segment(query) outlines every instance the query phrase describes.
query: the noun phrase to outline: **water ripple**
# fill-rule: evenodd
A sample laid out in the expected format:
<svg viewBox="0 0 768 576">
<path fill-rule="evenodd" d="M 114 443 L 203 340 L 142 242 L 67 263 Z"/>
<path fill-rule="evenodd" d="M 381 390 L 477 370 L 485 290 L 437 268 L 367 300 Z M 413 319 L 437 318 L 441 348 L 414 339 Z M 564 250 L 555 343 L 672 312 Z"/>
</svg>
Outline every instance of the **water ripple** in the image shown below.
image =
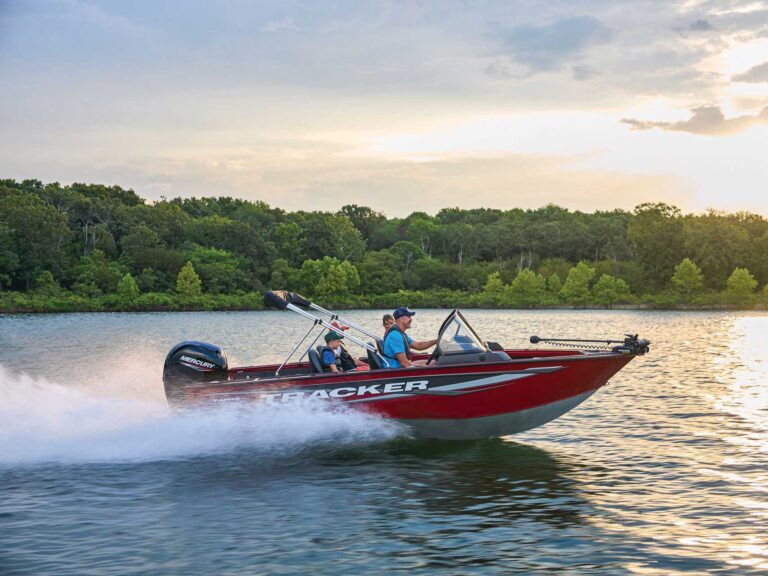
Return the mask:
<svg viewBox="0 0 768 576">
<path fill-rule="evenodd" d="M 0 406 L 0 574 L 334 574 L 387 573 L 514 574 L 558 572 L 568 574 L 768 574 L 768 470 L 765 465 L 768 448 L 768 316 L 761 314 L 693 313 L 468 311 L 467 316 L 481 334 L 510 346 L 525 347 L 530 333 L 593 338 L 636 332 L 653 340 L 651 355 L 633 361 L 587 403 L 549 425 L 512 438 L 472 443 L 416 442 L 397 437 L 398 432 L 349 415 L 297 413 L 280 415 L 199 414 L 188 421 L 179 421 L 165 411 L 158 375 L 165 349 L 189 335 L 223 344 L 233 364 L 278 359 L 290 349 L 302 322 L 276 313 L 69 315 L 0 317 L 0 362 L 4 367 Z M 444 318 L 442 311 L 418 311 L 414 336 L 428 336 Z M 357 310 L 349 319 L 373 325 L 379 314 Z"/>
</svg>

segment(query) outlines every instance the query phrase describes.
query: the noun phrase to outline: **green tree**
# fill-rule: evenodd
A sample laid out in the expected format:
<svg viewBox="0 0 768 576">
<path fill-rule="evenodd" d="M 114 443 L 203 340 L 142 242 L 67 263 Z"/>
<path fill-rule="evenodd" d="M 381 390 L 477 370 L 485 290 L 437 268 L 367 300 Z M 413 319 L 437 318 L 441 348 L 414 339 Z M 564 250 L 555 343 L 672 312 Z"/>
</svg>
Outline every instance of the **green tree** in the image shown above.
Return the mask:
<svg viewBox="0 0 768 576">
<path fill-rule="evenodd" d="M 270 208 L 269 205 L 261 201 L 250 202 L 245 200 L 229 198 L 233 205 L 224 209 L 222 214 L 227 216 L 235 220 L 246 223 L 251 229 L 259 231 L 265 238 L 269 236 L 274 228 L 283 211 L 279 209 Z"/>
<path fill-rule="evenodd" d="M 262 235 L 260 231 L 252 228 L 246 223 L 219 216 L 208 216 L 190 221 L 185 228 L 188 240 L 207 248 L 215 248 L 225 250 L 245 257 L 244 264 L 248 269 L 252 282 L 251 286 L 255 288 L 258 280 L 267 280 L 271 271 L 271 266 L 276 256 L 276 251 L 274 245 Z"/>
<path fill-rule="evenodd" d="M 136 281 L 130 273 L 126 273 L 120 281 L 118 282 L 116 292 L 123 301 L 128 302 L 133 302 L 140 295 L 140 291 Z"/>
<path fill-rule="evenodd" d="M 185 256 L 190 261 L 201 280 L 206 292 L 211 294 L 230 293 L 240 290 L 248 290 L 249 282 L 242 257 L 237 256 L 226 250 L 214 248 L 207 248 L 194 244 L 186 245 Z"/>
<path fill-rule="evenodd" d="M 62 290 L 61 287 L 55 279 L 53 275 L 50 271 L 45 270 L 38 274 L 34 281 L 34 291 L 41 295 L 50 297 L 60 294 Z"/>
<path fill-rule="evenodd" d="M 703 286 L 703 276 L 700 268 L 689 258 L 684 258 L 675 268 L 675 272 L 672 278 L 672 282 L 677 292 L 687 301 L 700 292 Z"/>
<path fill-rule="evenodd" d="M 522 269 L 509 286 L 506 288 L 503 303 L 518 306 L 533 307 L 542 303 L 546 292 L 546 281 L 543 276 L 528 269 Z"/>
<path fill-rule="evenodd" d="M 433 252 L 437 255 L 443 256 L 451 262 L 462 266 L 475 260 L 478 253 L 477 235 L 474 227 L 468 224 L 458 223 L 438 226 L 434 236 L 435 244 Z"/>
<path fill-rule="evenodd" d="M 405 273 L 411 272 L 414 262 L 425 257 L 424 253 L 421 250 L 415 243 L 403 240 L 393 244 L 389 250 L 399 261 L 400 270 Z"/>
<path fill-rule="evenodd" d="M 752 222 L 752 226 L 745 226 L 750 232 L 750 237 L 749 248 L 740 265 L 749 269 L 757 279 L 760 284 L 765 284 L 768 280 L 768 220 L 764 219 L 760 216 L 753 216 Z"/>
<path fill-rule="evenodd" d="M 574 304 L 583 304 L 589 302 L 591 295 L 589 285 L 595 274 L 595 269 L 591 267 L 584 261 L 581 261 L 570 270 L 560 293 L 562 297 L 566 302 Z"/>
<path fill-rule="evenodd" d="M 591 259 L 596 261 L 601 259 L 622 260 L 631 257 L 631 251 L 629 241 L 627 237 L 627 225 L 632 215 L 622 210 L 615 210 L 610 212 L 598 212 L 587 218 L 585 223 L 588 229 L 589 249 Z"/>
<path fill-rule="evenodd" d="M 557 272 L 553 272 L 546 278 L 546 288 L 549 293 L 555 296 L 559 296 L 559 294 L 562 288 L 562 283 L 560 277 Z"/>
<path fill-rule="evenodd" d="M 192 263 L 189 260 L 182 268 L 178 274 L 176 285 L 176 291 L 181 295 L 186 297 L 191 296 L 196 296 L 201 294 L 201 280 L 196 272 Z"/>
<path fill-rule="evenodd" d="M 325 299 L 330 302 L 337 301 L 339 298 L 346 297 L 357 291 L 360 285 L 360 281 L 358 272 L 355 266 L 349 261 L 344 261 L 337 265 L 330 267 L 315 291 L 320 298 Z"/>
<path fill-rule="evenodd" d="M 486 283 L 483 285 L 479 300 L 481 305 L 490 306 L 498 306 L 503 298 L 505 286 L 498 271 L 496 271 L 487 275 Z"/>
<path fill-rule="evenodd" d="M 305 249 L 305 243 L 304 233 L 301 227 L 295 222 L 283 222 L 275 227 L 273 234 L 274 241 L 278 256 L 294 266 L 299 266 L 304 259 Z"/>
<path fill-rule="evenodd" d="M 497 271 L 488 275 L 486 284 L 483 287 L 483 291 L 489 294 L 496 295 L 500 295 L 504 288 L 504 284 L 501 279 L 500 273 Z"/>
<path fill-rule="evenodd" d="M 362 236 L 349 219 L 342 214 L 329 214 L 316 212 L 307 215 L 305 223 L 306 251 L 307 257 L 311 259 L 321 259 L 326 256 L 334 257 L 340 260 L 350 260 L 357 261 L 364 255 L 366 243 Z"/>
<path fill-rule="evenodd" d="M 153 230 L 143 224 L 139 224 L 131 229 L 128 233 L 123 236 L 120 243 L 122 250 L 121 260 L 133 269 L 138 270 L 154 265 L 157 253 L 167 250 L 160 238 Z"/>
<path fill-rule="evenodd" d="M 470 274 L 466 268 L 455 264 L 447 263 L 437 258 L 428 257 L 416 261 L 413 266 L 413 274 L 409 277 L 413 279 L 413 285 L 408 287 L 414 289 L 446 288 L 453 290 L 471 290 L 473 281 Z"/>
<path fill-rule="evenodd" d="M 118 283 L 126 272 L 125 267 L 117 262 L 110 261 L 104 252 L 98 249 L 94 249 L 90 256 L 81 257 L 78 265 L 71 269 L 74 276 L 74 288 L 78 293 L 92 297 L 115 292 Z"/>
<path fill-rule="evenodd" d="M 356 266 L 360 276 L 360 285 L 363 293 L 382 294 L 396 292 L 404 287 L 403 275 L 401 271 L 399 259 L 388 250 L 373 252 L 368 252 Z"/>
<path fill-rule="evenodd" d="M 684 218 L 684 241 L 685 251 L 701 268 L 705 285 L 712 289 L 722 289 L 729 275 L 736 266 L 743 266 L 750 251 L 750 240 L 748 231 L 741 223 L 732 220 L 722 213 L 711 210 L 704 215 L 688 216 Z"/>
<path fill-rule="evenodd" d="M 404 240 L 404 229 L 403 220 L 396 218 L 384 221 L 381 225 L 376 226 L 372 231 L 368 245 L 370 249 L 377 250 L 391 247 L 398 242 Z"/>
<path fill-rule="evenodd" d="M 426 214 L 422 213 L 412 213 L 407 220 L 407 234 L 406 238 L 416 244 L 424 254 L 431 254 L 433 242 L 438 232 L 439 227 L 434 223 L 432 218 Z"/>
<path fill-rule="evenodd" d="M 755 290 L 757 286 L 757 281 L 747 269 L 737 267 L 727 280 L 727 287 L 725 293 L 727 300 L 733 304 L 742 305 L 753 305 L 756 301 Z"/>
<path fill-rule="evenodd" d="M 132 273 L 135 274 L 141 288 L 146 291 L 158 289 L 169 289 L 173 287 L 177 275 L 185 261 L 183 254 L 180 249 L 167 247 L 158 234 L 142 223 L 131 228 L 128 233 L 121 238 L 120 243 L 122 250 L 120 261 L 127 265 Z M 152 275 L 144 274 L 146 269 L 152 270 Z"/>
<path fill-rule="evenodd" d="M 343 206 L 339 212 L 342 215 L 346 216 L 352 223 L 366 241 L 369 242 L 375 229 L 386 221 L 386 216 L 367 207 L 352 204 Z"/>
<path fill-rule="evenodd" d="M 51 270 L 57 278 L 63 270 L 65 254 L 63 248 L 70 235 L 66 217 L 59 213 L 55 207 L 47 204 L 37 196 L 29 193 L 14 193 L 0 197 L 0 222 L 10 231 L 15 253 L 19 260 L 14 274 L 28 286 L 41 270 Z"/>
<path fill-rule="evenodd" d="M 353 293 L 359 288 L 360 280 L 358 272 L 355 266 L 347 261 L 342 262 L 336 258 L 325 257 L 321 260 L 308 260 L 303 263 L 298 275 L 299 289 L 307 295 L 328 302 L 336 302 Z"/>
<path fill-rule="evenodd" d="M 559 257 L 548 258 L 541 261 L 537 271 L 546 278 L 548 278 L 553 274 L 557 274 L 558 278 L 562 283 L 562 278 L 566 278 L 572 266 L 572 264 L 563 258 Z"/>
<path fill-rule="evenodd" d="M 629 287 L 625 281 L 619 278 L 603 273 L 593 287 L 593 293 L 594 301 L 598 304 L 612 307 L 615 303 L 627 301 L 630 296 L 630 292 Z"/>
<path fill-rule="evenodd" d="M 185 233 L 186 226 L 192 219 L 178 204 L 164 200 L 150 205 L 139 205 L 134 210 L 134 217 L 138 220 L 136 224 L 144 224 L 149 229 L 155 232 L 166 246 L 170 248 L 180 247 L 186 238 Z"/>
<path fill-rule="evenodd" d="M 13 249 L 13 241 L 10 229 L 5 225 L 0 222 L 0 291 L 5 286 L 10 286 L 13 276 L 19 265 L 19 258 Z"/>
<path fill-rule="evenodd" d="M 290 265 L 286 259 L 283 258 L 279 258 L 274 261 L 270 282 L 271 289 L 276 290 L 293 290 L 293 283 L 298 271 Z"/>
<path fill-rule="evenodd" d="M 683 258 L 683 221 L 679 208 L 662 203 L 643 203 L 636 208 L 632 219 L 628 225 L 627 234 L 634 247 L 637 259 L 642 266 L 646 274 L 646 280 L 652 289 L 661 289 L 672 275 L 674 267 Z"/>
<path fill-rule="evenodd" d="M 136 279 L 137 285 L 141 291 L 150 292 L 156 289 L 158 281 L 157 273 L 151 268 L 144 268 L 140 273 Z"/>
</svg>

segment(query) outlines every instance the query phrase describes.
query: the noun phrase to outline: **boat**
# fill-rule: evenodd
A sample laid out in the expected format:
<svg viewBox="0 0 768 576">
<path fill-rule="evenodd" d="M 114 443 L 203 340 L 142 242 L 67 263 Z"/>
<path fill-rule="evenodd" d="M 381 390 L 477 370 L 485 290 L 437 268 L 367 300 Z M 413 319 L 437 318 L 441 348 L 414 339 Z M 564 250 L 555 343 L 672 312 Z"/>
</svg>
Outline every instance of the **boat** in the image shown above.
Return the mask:
<svg viewBox="0 0 768 576">
<path fill-rule="evenodd" d="M 198 341 L 184 341 L 173 347 L 166 357 L 163 375 L 166 396 L 171 406 L 180 407 L 223 402 L 263 402 L 279 404 L 301 401 L 319 401 L 372 413 L 404 424 L 414 437 L 461 440 L 506 436 L 535 428 L 562 416 L 589 398 L 632 359 L 649 351 L 650 342 L 630 333 L 622 340 L 529 337 L 532 344 L 555 344 L 558 348 L 508 349 L 496 342 L 482 340 L 458 308 L 451 311 L 440 327 L 434 352 L 412 354 L 413 367 L 389 368 L 375 333 L 293 292 L 275 290 L 265 293 L 264 300 L 268 307 L 292 311 L 311 321 L 310 329 L 281 364 L 229 367 L 223 350 L 215 345 Z M 328 330 L 348 329 L 344 338 L 362 347 L 367 355 L 353 372 L 324 372 L 315 343 Z M 304 351 L 297 361 L 289 361 L 300 348 Z M 314 332 L 315 339 L 305 345 Z"/>
</svg>

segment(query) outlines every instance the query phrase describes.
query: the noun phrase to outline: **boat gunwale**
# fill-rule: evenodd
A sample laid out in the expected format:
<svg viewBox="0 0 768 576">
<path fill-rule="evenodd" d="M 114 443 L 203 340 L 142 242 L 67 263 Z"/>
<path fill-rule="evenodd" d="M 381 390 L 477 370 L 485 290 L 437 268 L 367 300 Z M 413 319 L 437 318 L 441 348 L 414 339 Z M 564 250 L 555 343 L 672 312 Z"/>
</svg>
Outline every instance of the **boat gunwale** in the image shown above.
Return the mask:
<svg viewBox="0 0 768 576">
<path fill-rule="evenodd" d="M 391 379 L 404 375 L 425 375 L 425 371 L 432 375 L 444 375 L 461 368 L 476 366 L 489 368 L 476 372 L 461 372 L 461 374 L 484 374 L 490 372 L 515 372 L 497 368 L 511 365 L 553 363 L 592 360 L 597 359 L 631 359 L 637 355 L 617 352 L 599 351 L 595 352 L 580 350 L 573 353 L 564 355 L 540 357 L 519 358 L 494 362 L 475 362 L 463 364 L 453 364 L 449 366 L 416 366 L 405 368 L 367 370 L 356 372 L 332 372 L 289 375 L 266 378 L 261 378 L 213 381 L 187 384 L 188 389 L 202 389 L 242 385 L 261 386 L 268 384 L 281 384 L 287 382 L 300 382 L 308 380 L 328 380 L 341 378 L 343 382 L 355 382 L 359 380 L 372 380 L 369 375 L 374 374 L 378 375 L 391 374 Z M 257 372 L 261 366 L 252 366 L 231 368 L 228 372 L 240 370 Z M 300 363 L 286 366 L 283 368 L 298 367 L 303 365 Z M 264 368 L 275 365 L 263 365 Z"/>
</svg>

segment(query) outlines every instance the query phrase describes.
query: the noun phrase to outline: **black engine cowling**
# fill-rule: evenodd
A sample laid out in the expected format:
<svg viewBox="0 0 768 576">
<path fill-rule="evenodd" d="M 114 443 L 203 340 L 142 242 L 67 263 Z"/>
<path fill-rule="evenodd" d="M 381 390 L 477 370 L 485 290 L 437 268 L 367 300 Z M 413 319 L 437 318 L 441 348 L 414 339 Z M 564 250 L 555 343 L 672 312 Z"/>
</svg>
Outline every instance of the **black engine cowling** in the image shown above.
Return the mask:
<svg viewBox="0 0 768 576">
<path fill-rule="evenodd" d="M 222 350 L 217 346 L 203 342 L 195 341 L 184 341 L 172 348 L 166 358 L 164 365 L 163 378 L 166 396 L 171 404 L 182 402 L 185 397 L 185 387 L 190 384 L 197 384 L 216 381 L 227 380 L 228 374 L 227 360 Z"/>
</svg>

